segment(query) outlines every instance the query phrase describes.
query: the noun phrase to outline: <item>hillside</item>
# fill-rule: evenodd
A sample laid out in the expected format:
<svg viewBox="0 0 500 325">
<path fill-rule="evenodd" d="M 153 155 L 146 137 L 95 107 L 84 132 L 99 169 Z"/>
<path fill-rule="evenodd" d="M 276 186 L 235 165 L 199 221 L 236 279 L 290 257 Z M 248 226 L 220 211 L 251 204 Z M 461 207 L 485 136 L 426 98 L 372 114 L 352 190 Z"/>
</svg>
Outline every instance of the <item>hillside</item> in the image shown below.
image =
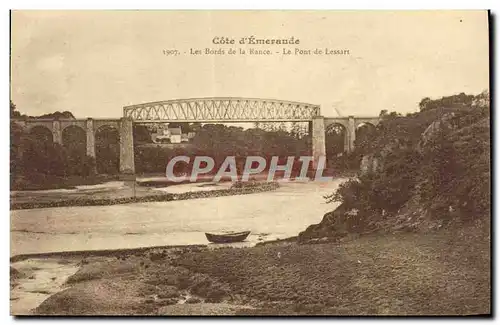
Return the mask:
<svg viewBox="0 0 500 325">
<path fill-rule="evenodd" d="M 402 230 L 409 231 L 426 231 L 475 225 L 489 234 L 491 185 L 490 162 L 490 119 L 489 92 L 475 96 L 457 95 L 436 100 L 423 99 L 420 112 L 403 116 L 394 113 L 382 115 L 383 119 L 371 141 L 363 144 L 365 152 L 358 176 L 344 184 L 333 194 L 325 198 L 329 201 L 339 201 L 343 203 L 335 210 L 325 215 L 321 223 L 310 227 L 299 235 L 300 242 L 321 241 L 335 241 L 350 235 Z"/>
</svg>

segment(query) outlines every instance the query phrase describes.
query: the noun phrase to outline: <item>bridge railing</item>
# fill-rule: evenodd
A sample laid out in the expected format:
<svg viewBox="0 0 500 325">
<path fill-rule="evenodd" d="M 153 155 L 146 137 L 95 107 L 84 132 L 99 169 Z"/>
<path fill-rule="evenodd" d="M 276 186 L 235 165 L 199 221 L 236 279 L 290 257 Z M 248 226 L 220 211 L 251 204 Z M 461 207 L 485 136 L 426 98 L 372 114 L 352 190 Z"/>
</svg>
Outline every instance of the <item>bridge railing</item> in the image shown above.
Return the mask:
<svg viewBox="0 0 500 325">
<path fill-rule="evenodd" d="M 123 110 L 125 117 L 140 121 L 161 121 L 159 120 L 190 122 L 225 121 L 231 122 L 240 121 L 309 121 L 315 116 L 320 116 L 320 106 L 306 103 L 275 100 L 269 99 L 221 97 L 219 98 L 197 98 L 146 103 L 137 105 L 125 106 Z"/>
</svg>

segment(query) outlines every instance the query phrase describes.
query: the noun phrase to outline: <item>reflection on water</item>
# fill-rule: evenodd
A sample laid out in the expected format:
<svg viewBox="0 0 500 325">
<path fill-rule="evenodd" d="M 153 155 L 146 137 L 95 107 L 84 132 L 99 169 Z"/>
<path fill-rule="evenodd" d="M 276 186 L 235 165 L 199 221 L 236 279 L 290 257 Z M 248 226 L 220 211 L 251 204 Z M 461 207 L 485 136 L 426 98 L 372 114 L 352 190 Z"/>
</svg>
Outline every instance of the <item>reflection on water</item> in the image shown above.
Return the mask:
<svg viewBox="0 0 500 325">
<path fill-rule="evenodd" d="M 218 197 L 179 201 L 138 203 L 107 206 L 69 207 L 22 210 L 11 211 L 11 255 L 46 252 L 129 248 L 164 245 L 208 244 L 204 232 L 215 232 L 248 230 L 252 232 L 246 241 L 236 245 L 253 245 L 259 242 L 294 236 L 311 224 L 320 222 L 325 213 L 334 209 L 337 204 L 326 204 L 323 196 L 332 193 L 344 179 L 337 179 L 328 183 L 308 182 L 283 182 L 279 190 L 246 195 Z"/>
</svg>

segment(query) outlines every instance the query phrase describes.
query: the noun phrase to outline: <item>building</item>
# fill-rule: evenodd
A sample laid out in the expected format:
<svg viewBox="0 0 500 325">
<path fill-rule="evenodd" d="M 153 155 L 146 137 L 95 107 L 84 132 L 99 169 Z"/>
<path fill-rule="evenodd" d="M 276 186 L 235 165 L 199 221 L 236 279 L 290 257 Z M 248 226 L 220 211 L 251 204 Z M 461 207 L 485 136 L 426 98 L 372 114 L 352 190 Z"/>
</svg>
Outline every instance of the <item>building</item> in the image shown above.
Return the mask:
<svg viewBox="0 0 500 325">
<path fill-rule="evenodd" d="M 189 142 L 194 138 L 195 134 L 195 132 L 189 132 L 186 134 L 187 133 L 182 133 L 181 136 L 181 142 Z"/>
<path fill-rule="evenodd" d="M 176 144 L 184 142 L 189 142 L 195 137 L 195 132 L 183 133 L 181 127 L 169 128 L 168 126 L 160 125 L 155 133 L 152 134 L 152 139 L 154 143 L 171 143 Z"/>
<path fill-rule="evenodd" d="M 168 128 L 167 131 L 170 135 L 170 142 L 173 143 L 181 143 L 182 139 L 182 132 L 181 127 L 177 127 L 179 128 Z"/>
</svg>

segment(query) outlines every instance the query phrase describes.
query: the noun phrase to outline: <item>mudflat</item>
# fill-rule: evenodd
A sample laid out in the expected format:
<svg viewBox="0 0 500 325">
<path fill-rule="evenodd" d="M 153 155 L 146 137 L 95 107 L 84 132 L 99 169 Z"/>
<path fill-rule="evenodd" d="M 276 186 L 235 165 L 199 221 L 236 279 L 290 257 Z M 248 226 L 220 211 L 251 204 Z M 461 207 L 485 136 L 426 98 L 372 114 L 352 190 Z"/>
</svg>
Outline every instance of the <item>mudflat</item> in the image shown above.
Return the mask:
<svg viewBox="0 0 500 325">
<path fill-rule="evenodd" d="M 464 232 L 440 231 L 423 235 L 406 233 L 364 236 L 347 242 L 300 245 L 292 240 L 243 248 L 228 247 L 215 249 L 207 247 L 161 248 L 123 251 L 110 256 L 95 256 L 63 258 L 65 264 L 72 263 L 80 267 L 76 273 L 66 278 L 59 292 L 51 295 L 37 307 L 25 313 L 45 315 L 191 315 L 195 314 L 240 315 L 450 315 L 485 314 L 490 313 L 490 277 L 489 240 Z M 22 283 L 22 279 L 15 279 L 11 285 L 15 288 Z"/>
</svg>

